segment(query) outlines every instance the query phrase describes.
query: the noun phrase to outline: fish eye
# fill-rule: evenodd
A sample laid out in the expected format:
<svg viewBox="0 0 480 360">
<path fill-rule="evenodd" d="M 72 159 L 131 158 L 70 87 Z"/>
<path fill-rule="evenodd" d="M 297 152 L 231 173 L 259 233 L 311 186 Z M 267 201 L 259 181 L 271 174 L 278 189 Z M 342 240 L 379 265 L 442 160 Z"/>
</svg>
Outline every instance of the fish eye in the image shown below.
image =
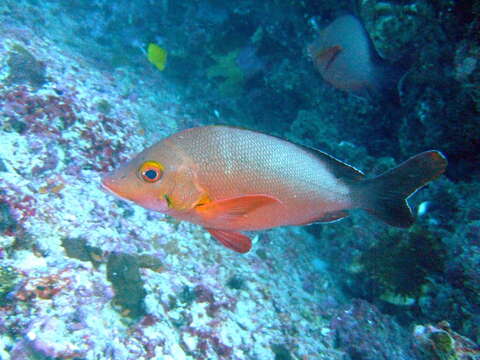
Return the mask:
<svg viewBox="0 0 480 360">
<path fill-rule="evenodd" d="M 157 162 L 153 161 L 146 161 L 140 166 L 138 171 L 139 175 L 140 178 L 146 182 L 151 183 L 158 182 L 156 181 L 160 180 L 163 174 L 164 166 L 161 164 Z"/>
</svg>

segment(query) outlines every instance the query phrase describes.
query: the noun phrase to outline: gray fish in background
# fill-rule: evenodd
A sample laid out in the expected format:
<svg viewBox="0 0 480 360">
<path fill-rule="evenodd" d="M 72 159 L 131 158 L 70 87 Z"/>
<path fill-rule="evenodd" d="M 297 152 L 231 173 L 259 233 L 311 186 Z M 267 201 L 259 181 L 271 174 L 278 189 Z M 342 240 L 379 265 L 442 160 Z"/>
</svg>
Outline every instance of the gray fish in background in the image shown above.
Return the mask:
<svg viewBox="0 0 480 360">
<path fill-rule="evenodd" d="M 360 97 L 369 99 L 398 96 L 396 89 L 399 79 L 404 75 L 405 71 L 389 63 L 378 54 L 365 28 L 359 19 L 350 14 L 339 17 L 323 29 L 319 31 L 318 36 L 314 42 L 308 46 L 308 52 L 312 59 L 316 68 L 325 80 L 338 89 L 352 93 Z"/>
</svg>

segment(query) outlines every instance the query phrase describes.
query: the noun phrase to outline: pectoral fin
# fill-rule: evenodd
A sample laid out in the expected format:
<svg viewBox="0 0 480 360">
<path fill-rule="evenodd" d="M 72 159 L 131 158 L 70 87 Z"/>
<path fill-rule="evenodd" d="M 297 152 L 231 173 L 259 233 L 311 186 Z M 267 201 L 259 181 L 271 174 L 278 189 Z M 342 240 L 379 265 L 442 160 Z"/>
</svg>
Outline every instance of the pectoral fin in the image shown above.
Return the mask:
<svg viewBox="0 0 480 360">
<path fill-rule="evenodd" d="M 216 239 L 226 247 L 239 253 L 246 253 L 251 249 L 252 245 L 251 239 L 245 235 L 237 232 L 216 229 L 206 228 L 207 231 Z"/>
<path fill-rule="evenodd" d="M 265 195 L 247 195 L 238 197 L 203 203 L 200 204 L 195 207 L 197 213 L 205 222 L 218 224 L 227 228 L 231 225 L 235 224 L 242 220 L 253 211 L 259 208 L 266 206 L 280 203 L 280 201 L 273 197 Z"/>
</svg>

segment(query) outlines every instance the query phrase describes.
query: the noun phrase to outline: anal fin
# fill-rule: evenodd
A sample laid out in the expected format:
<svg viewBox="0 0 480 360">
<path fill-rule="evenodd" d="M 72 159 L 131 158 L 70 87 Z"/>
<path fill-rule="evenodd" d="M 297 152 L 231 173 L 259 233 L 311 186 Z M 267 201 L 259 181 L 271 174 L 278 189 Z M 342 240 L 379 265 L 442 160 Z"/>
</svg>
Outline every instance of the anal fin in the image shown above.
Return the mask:
<svg viewBox="0 0 480 360">
<path fill-rule="evenodd" d="M 314 222 L 330 223 L 333 222 L 340 220 L 350 215 L 347 211 L 340 210 L 342 211 L 337 211 L 325 213 L 321 218 L 314 220 Z"/>
<path fill-rule="evenodd" d="M 246 253 L 251 249 L 252 245 L 251 239 L 245 235 L 238 232 L 208 228 L 205 229 L 216 239 L 226 247 L 239 253 Z"/>
<path fill-rule="evenodd" d="M 306 225 L 316 223 L 328 223 L 335 222 L 349 216 L 349 212 L 342 210 L 338 211 L 335 211 L 326 213 L 321 217 L 313 218 L 299 225 Z"/>
</svg>

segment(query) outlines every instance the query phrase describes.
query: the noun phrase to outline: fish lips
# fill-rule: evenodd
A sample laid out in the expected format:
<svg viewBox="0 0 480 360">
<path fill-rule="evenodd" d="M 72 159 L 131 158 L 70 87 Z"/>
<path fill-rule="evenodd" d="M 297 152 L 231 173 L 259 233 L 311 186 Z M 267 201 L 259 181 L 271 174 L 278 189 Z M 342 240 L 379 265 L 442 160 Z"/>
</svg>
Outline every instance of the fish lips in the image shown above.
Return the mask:
<svg viewBox="0 0 480 360">
<path fill-rule="evenodd" d="M 113 194 L 117 196 L 122 197 L 118 192 L 118 186 L 112 176 L 108 175 L 105 175 L 101 180 L 101 186 L 104 191 Z"/>
<path fill-rule="evenodd" d="M 115 175 L 107 174 L 102 178 L 101 183 L 102 189 L 108 193 L 110 193 L 120 198 L 125 201 L 132 202 L 143 207 L 147 209 L 156 211 L 164 213 L 168 212 L 169 208 L 168 203 L 164 198 L 160 198 L 153 196 L 148 196 L 136 198 L 132 198 L 131 194 L 123 190 L 123 185 L 121 179 L 117 179 Z M 138 196 L 140 194 L 135 194 Z"/>
</svg>

